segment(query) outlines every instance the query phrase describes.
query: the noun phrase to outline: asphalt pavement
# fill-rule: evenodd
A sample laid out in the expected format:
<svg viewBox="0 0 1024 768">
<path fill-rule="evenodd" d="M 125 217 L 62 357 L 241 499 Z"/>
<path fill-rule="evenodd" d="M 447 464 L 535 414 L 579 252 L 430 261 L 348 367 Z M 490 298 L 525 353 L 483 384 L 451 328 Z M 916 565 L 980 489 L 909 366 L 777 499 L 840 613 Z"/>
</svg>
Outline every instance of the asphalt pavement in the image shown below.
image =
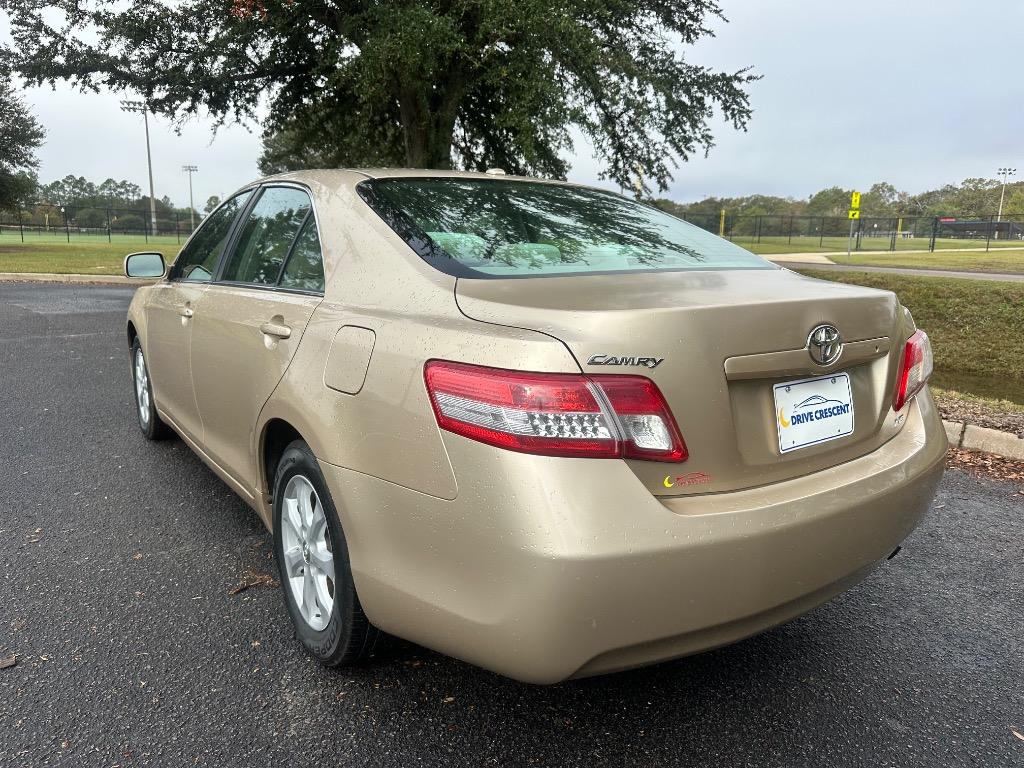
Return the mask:
<svg viewBox="0 0 1024 768">
<path fill-rule="evenodd" d="M 322 670 L 294 641 L 278 587 L 257 585 L 233 595 L 235 587 L 275 573 L 269 537 L 257 519 L 180 441 L 147 444 L 136 427 L 123 323 L 131 289 L 108 287 L 0 284 L 0 663 L 16 654 L 16 665 L 0 669 L 0 766 L 416 766 L 659 766 L 1024 766 L 1024 710 L 1024 497 L 1012 486 L 949 471 L 930 515 L 896 557 L 859 586 L 799 620 L 731 647 L 646 669 L 547 687 L 520 684 L 398 640 L 368 667 L 338 671 Z"/>
</svg>

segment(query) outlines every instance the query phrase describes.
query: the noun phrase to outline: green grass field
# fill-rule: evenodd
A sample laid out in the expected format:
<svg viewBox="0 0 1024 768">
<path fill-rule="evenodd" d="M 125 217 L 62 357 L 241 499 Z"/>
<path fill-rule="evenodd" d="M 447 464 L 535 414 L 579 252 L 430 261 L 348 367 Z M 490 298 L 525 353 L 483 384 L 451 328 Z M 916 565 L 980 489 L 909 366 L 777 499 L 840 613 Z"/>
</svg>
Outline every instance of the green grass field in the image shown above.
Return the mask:
<svg viewBox="0 0 1024 768">
<path fill-rule="evenodd" d="M 988 252 L 958 251 L 937 251 L 933 253 L 852 253 L 849 261 L 845 255 L 829 257 L 837 264 L 850 264 L 862 266 L 871 266 L 940 269 L 977 272 L 1024 273 L 1024 250 L 1001 249 Z"/>
<path fill-rule="evenodd" d="M 747 236 L 734 236 L 731 241 L 758 254 L 844 252 L 847 248 L 847 237 L 826 237 L 822 239 L 816 236 L 762 236 L 759 243 L 757 237 Z M 935 251 L 948 250 L 985 249 L 986 245 L 985 241 L 945 238 L 937 238 Z M 896 243 L 896 252 L 905 251 L 927 251 L 930 241 L 926 236 L 917 238 L 897 238 Z M 888 252 L 891 240 L 887 237 L 861 237 L 861 252 Z M 989 250 L 1014 249 L 1024 249 L 1024 242 L 1017 240 L 993 241 L 989 245 Z"/>
<path fill-rule="evenodd" d="M 1024 405 L 1024 345 L 1017 341 L 1024 338 L 1024 283 L 905 276 L 882 273 L 824 271 L 808 269 L 800 272 L 817 278 L 892 290 L 911 311 L 917 324 L 930 335 L 935 355 L 935 374 L 933 380 L 936 386 L 985 398 L 1003 399 Z"/>
<path fill-rule="evenodd" d="M 149 239 L 121 236 L 115 236 L 109 244 L 105 237 L 73 238 L 71 243 L 54 237 L 26 237 L 25 244 L 6 233 L 0 237 L 0 272 L 43 272 L 93 274 L 100 275 L 121 273 L 124 255 L 135 251 L 154 250 L 162 252 L 169 263 L 181 248 L 175 236 L 161 236 Z M 1018 250 L 994 249 L 990 252 L 945 250 L 928 253 L 854 252 L 848 262 L 845 255 L 830 257 L 838 264 L 944 269 L 986 272 L 1024 273 L 1024 248 Z M 812 252 L 803 247 L 784 243 L 763 243 L 752 247 L 756 252 L 766 255 L 794 252 Z"/>
<path fill-rule="evenodd" d="M 73 239 L 71 243 L 58 241 L 38 242 L 27 238 L 25 243 L 0 238 L 0 272 L 36 272 L 89 274 L 104 275 L 121 274 L 124 257 L 131 252 L 153 250 L 163 253 L 166 261 L 171 262 L 181 247 L 173 236 L 150 238 L 148 242 L 141 238 L 115 237 L 111 244 L 104 240 L 77 241 Z"/>
</svg>

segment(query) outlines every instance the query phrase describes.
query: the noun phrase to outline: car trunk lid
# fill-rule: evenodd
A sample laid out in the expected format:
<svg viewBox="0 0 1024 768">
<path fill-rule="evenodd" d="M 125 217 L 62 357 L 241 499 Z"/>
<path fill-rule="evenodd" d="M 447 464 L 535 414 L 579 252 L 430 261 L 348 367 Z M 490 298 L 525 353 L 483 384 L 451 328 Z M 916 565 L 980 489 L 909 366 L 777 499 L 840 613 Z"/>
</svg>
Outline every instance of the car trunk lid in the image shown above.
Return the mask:
<svg viewBox="0 0 1024 768">
<path fill-rule="evenodd" d="M 585 374 L 642 374 L 654 380 L 668 401 L 689 450 L 689 460 L 679 464 L 635 460 L 628 462 L 641 481 L 656 495 L 672 495 L 726 491 L 773 483 L 828 468 L 874 450 L 897 432 L 902 418 L 892 412 L 891 401 L 905 321 L 903 311 L 893 293 L 812 279 L 781 269 L 746 269 L 590 275 L 528 279 L 458 279 L 455 294 L 461 311 L 476 320 L 540 331 L 563 341 Z M 842 374 L 848 375 L 853 404 L 852 430 L 847 435 L 785 452 L 780 448 L 780 418 L 776 405 L 775 385 L 825 376 L 824 394 L 842 386 Z M 820 366 L 808 353 L 808 333 L 822 323 L 837 327 L 845 344 L 837 362 Z M 824 396 L 812 394 L 808 402 L 815 403 Z"/>
</svg>

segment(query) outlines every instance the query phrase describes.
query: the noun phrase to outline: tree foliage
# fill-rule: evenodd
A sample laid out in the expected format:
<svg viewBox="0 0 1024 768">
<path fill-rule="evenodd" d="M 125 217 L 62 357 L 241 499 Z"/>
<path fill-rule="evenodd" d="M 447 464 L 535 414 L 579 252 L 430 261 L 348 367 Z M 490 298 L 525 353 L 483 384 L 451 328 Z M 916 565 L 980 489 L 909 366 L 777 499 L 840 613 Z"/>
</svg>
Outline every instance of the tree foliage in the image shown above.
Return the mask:
<svg viewBox="0 0 1024 768">
<path fill-rule="evenodd" d="M 383 0 L 179 0 L 59 0 L 53 3 L 0 0 L 11 17 L 14 46 L 8 55 L 21 74 L 36 84 L 68 79 L 84 89 L 107 87 L 141 93 L 154 111 L 179 118 L 205 110 L 220 119 L 251 120 L 267 104 L 265 170 L 314 165 L 402 164 L 417 167 L 484 169 L 496 165 L 512 172 L 564 176 L 575 127 L 594 144 L 608 178 L 629 189 L 638 180 L 665 188 L 678 161 L 714 145 L 709 121 L 716 110 L 736 128 L 743 129 L 751 115 L 745 86 L 756 77 L 748 69 L 727 73 L 687 62 L 681 51 L 711 32 L 709 24 L 723 15 L 714 0 Z"/>
<path fill-rule="evenodd" d="M 36 151 L 45 139 L 45 131 L 14 91 L 13 86 L 0 63 L 0 133 L 0 210 L 17 208 L 27 202 L 34 193 L 36 186 L 35 170 L 38 166 Z"/>
<path fill-rule="evenodd" d="M 40 201 L 50 203 L 69 206 L 112 207 L 122 208 L 135 206 L 142 197 L 142 189 L 136 184 L 125 180 L 119 181 L 109 178 L 99 184 L 90 181 L 83 177 L 69 174 L 63 178 L 40 186 L 37 195 Z"/>
<path fill-rule="evenodd" d="M 37 225 L 45 223 L 51 226 L 64 226 L 65 219 L 73 227 L 104 229 L 108 224 L 115 230 L 142 229 L 150 219 L 149 195 L 144 195 L 139 185 L 129 181 L 109 178 L 98 184 L 83 177 L 70 174 L 63 178 L 38 186 L 33 183 L 31 198 L 36 204 L 21 206 L 24 223 Z M 158 231 L 174 230 L 176 222 L 188 220 L 188 207 L 176 207 L 168 196 L 154 201 L 158 222 Z"/>
<path fill-rule="evenodd" d="M 970 178 L 958 184 L 949 184 L 915 194 L 899 190 L 889 182 L 878 182 L 862 193 L 861 209 L 863 217 L 922 217 L 926 218 L 948 216 L 968 219 L 989 217 L 997 214 L 1001 185 L 1001 181 L 996 179 Z M 654 200 L 656 205 L 675 215 L 717 217 L 724 208 L 730 216 L 805 216 L 846 218 L 852 190 L 833 185 L 814 193 L 805 199 L 760 195 L 736 197 L 713 197 L 687 204 L 682 204 L 664 199 Z M 1024 182 L 1007 185 L 1003 216 L 1024 217 Z"/>
<path fill-rule="evenodd" d="M 1024 184 L 1020 184 L 1014 189 L 1008 189 L 1004 209 L 1004 214 L 1011 217 L 1024 218 Z"/>
</svg>

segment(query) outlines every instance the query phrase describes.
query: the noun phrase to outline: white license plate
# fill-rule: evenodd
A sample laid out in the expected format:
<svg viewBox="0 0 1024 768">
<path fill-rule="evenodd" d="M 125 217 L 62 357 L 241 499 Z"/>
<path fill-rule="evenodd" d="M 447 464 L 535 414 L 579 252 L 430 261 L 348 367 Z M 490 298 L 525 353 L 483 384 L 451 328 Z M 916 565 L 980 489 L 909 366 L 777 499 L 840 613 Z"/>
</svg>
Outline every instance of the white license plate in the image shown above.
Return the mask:
<svg viewBox="0 0 1024 768">
<path fill-rule="evenodd" d="M 852 433 L 854 426 L 854 413 L 849 376 L 845 373 L 838 373 L 834 375 L 782 383 L 774 386 L 775 412 L 780 451 L 784 453 L 843 437 Z"/>
</svg>

